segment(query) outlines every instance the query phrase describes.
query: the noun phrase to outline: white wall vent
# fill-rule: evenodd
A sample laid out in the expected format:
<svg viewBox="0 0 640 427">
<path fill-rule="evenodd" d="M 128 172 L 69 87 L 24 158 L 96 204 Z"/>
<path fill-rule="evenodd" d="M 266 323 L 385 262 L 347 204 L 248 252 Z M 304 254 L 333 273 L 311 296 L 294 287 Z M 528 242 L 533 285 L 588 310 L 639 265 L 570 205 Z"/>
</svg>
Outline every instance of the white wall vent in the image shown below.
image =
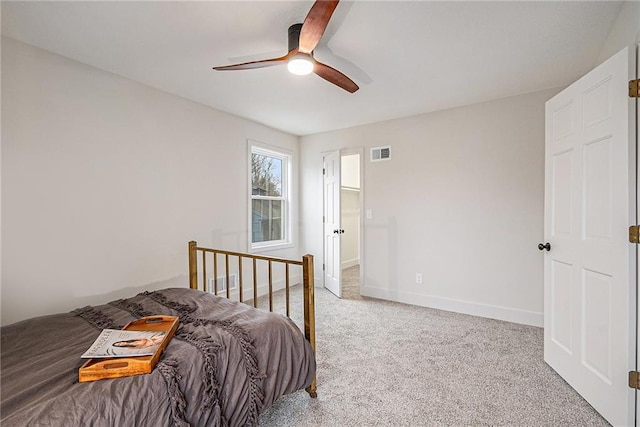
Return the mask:
<svg viewBox="0 0 640 427">
<path fill-rule="evenodd" d="M 226 276 L 222 276 L 216 280 L 217 284 L 217 289 L 218 293 L 226 292 L 227 287 L 226 286 Z M 237 275 L 234 273 L 229 275 L 229 281 L 230 285 L 229 290 L 235 290 L 237 286 Z M 208 280 L 208 289 L 210 293 L 214 293 L 214 280 L 212 276 Z"/>
<path fill-rule="evenodd" d="M 371 162 L 375 161 L 390 160 L 391 155 L 390 154 L 390 146 L 385 146 L 383 147 L 376 147 L 371 149 Z"/>
</svg>

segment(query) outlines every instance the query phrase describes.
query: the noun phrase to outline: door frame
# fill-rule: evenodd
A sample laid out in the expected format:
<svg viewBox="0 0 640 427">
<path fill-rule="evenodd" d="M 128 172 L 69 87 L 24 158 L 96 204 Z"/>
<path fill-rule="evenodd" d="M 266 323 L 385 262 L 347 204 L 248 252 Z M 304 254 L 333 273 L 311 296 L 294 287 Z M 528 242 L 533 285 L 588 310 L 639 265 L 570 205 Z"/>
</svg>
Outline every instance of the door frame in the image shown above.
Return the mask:
<svg viewBox="0 0 640 427">
<path fill-rule="evenodd" d="M 636 174 L 635 178 L 636 186 L 636 208 L 635 225 L 640 224 L 640 103 L 636 97 L 635 104 L 636 115 L 635 120 L 636 168 Z M 640 251 L 636 244 L 636 278 L 635 282 L 636 292 L 636 341 L 635 345 L 636 355 L 636 362 L 635 369 L 637 372 L 640 368 L 640 342 L 639 338 L 640 334 L 640 291 L 639 287 L 640 279 Z M 639 400 L 640 394 L 638 390 L 634 390 L 635 414 L 635 424 L 637 427 L 640 423 L 640 404 Z M 640 78 L 640 43 L 636 43 L 636 79 Z"/>
<path fill-rule="evenodd" d="M 342 254 L 342 239 L 338 231 L 342 226 L 341 186 L 342 182 L 341 172 L 342 166 L 342 159 L 340 149 L 323 153 L 322 178 L 323 217 L 322 221 L 323 253 L 323 262 L 322 279 L 323 287 L 339 298 L 342 298 L 342 268 L 341 264 Z M 332 188 L 333 199 L 328 203 L 329 200 L 327 190 L 327 178 L 329 170 L 331 170 L 332 180 L 331 188 Z M 331 283 L 326 280 L 329 274 Z M 330 240 L 331 250 L 327 245 Z M 331 258 L 327 253 L 331 251 Z M 330 217 L 333 221 L 328 221 Z"/>
<path fill-rule="evenodd" d="M 363 215 L 365 211 L 364 206 L 364 147 L 357 147 L 353 148 L 345 148 L 340 150 L 340 156 L 352 155 L 359 154 L 359 181 L 360 185 L 359 204 L 360 217 L 359 218 L 359 233 L 360 237 L 359 242 L 359 279 L 360 287 L 359 292 L 362 296 L 362 288 L 364 285 L 364 239 L 365 239 L 364 232 L 364 220 Z"/>
<path fill-rule="evenodd" d="M 360 194 L 359 200 L 360 210 L 359 231 L 360 235 L 359 248 L 359 261 L 360 269 L 359 273 L 360 287 L 360 294 L 362 294 L 362 289 L 365 284 L 364 279 L 364 274 L 365 254 L 364 250 L 365 246 L 364 220 L 363 215 L 365 203 L 365 193 L 364 170 L 364 147 L 346 147 L 335 150 L 325 151 L 321 152 L 322 160 L 322 169 L 324 166 L 324 160 L 327 155 L 338 150 L 340 156 L 359 154 L 359 160 Z M 324 222 L 323 220 L 321 231 L 322 235 L 323 261 L 323 266 L 326 263 L 326 243 L 324 237 Z M 325 206 L 325 197 L 324 174 L 322 174 L 322 211 L 324 216 Z M 325 287 L 325 271 L 323 267 L 322 271 L 322 286 Z M 342 175 L 341 177 L 341 185 L 342 187 Z"/>
</svg>

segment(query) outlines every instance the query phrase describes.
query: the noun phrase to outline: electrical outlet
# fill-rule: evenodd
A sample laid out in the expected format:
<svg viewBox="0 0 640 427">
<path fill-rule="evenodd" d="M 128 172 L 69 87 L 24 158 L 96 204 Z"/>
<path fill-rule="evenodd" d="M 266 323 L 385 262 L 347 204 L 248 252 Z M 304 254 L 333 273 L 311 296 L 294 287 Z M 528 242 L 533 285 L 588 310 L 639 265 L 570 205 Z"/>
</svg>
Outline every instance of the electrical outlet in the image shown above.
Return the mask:
<svg viewBox="0 0 640 427">
<path fill-rule="evenodd" d="M 416 284 L 423 284 L 423 278 L 422 273 L 416 273 Z"/>
</svg>

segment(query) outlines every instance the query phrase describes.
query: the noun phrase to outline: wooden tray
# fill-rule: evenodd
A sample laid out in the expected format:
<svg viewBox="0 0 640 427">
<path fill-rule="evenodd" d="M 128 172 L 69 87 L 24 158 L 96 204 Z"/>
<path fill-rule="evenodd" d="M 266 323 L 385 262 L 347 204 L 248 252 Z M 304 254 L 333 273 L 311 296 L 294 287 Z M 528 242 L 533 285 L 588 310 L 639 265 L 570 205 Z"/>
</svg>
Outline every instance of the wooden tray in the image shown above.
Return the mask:
<svg viewBox="0 0 640 427">
<path fill-rule="evenodd" d="M 170 316 L 157 315 L 144 317 L 129 323 L 122 330 L 142 331 L 165 332 L 165 337 L 158 348 L 153 355 L 122 358 L 98 358 L 90 359 L 79 368 L 79 382 L 85 382 L 136 375 L 151 373 L 159 359 L 162 352 L 166 347 L 174 335 L 179 323 L 178 317 Z"/>
</svg>

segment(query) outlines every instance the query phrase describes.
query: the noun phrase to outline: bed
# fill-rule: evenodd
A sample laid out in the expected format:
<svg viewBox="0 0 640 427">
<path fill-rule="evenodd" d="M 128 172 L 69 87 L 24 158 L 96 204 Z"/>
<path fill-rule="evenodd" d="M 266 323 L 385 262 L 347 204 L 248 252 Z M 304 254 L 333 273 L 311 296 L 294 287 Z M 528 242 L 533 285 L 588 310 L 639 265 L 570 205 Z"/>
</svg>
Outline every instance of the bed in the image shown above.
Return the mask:
<svg viewBox="0 0 640 427">
<path fill-rule="evenodd" d="M 315 332 L 313 296 L 313 258 L 307 255 L 300 261 L 245 254 L 198 247 L 196 242 L 189 242 L 189 288 L 172 288 L 143 292 L 130 298 L 120 299 L 101 305 L 82 307 L 71 312 L 28 319 L 2 328 L 0 354 L 1 386 L 0 424 L 8 426 L 44 425 L 75 426 L 169 426 L 233 426 L 258 425 L 260 413 L 282 396 L 305 388 L 311 397 L 316 396 L 315 364 Z M 78 370 L 84 361 L 80 357 L 104 328 L 119 328 L 140 317 L 158 314 L 179 316 L 180 325 L 152 373 L 148 374 L 83 383 L 78 382 Z M 256 309 L 260 271 L 268 271 L 269 309 L 273 308 L 274 277 L 281 274 L 286 298 L 286 315 Z M 304 332 L 289 317 L 291 268 L 302 269 Z M 226 277 L 226 284 L 234 273 L 238 277 L 235 293 L 228 286 L 222 293 L 237 300 L 220 297 L 219 280 L 206 281 L 208 277 Z M 275 273 L 275 265 L 282 265 L 281 273 Z M 255 292 L 249 301 L 245 295 L 251 291 Z"/>
</svg>

